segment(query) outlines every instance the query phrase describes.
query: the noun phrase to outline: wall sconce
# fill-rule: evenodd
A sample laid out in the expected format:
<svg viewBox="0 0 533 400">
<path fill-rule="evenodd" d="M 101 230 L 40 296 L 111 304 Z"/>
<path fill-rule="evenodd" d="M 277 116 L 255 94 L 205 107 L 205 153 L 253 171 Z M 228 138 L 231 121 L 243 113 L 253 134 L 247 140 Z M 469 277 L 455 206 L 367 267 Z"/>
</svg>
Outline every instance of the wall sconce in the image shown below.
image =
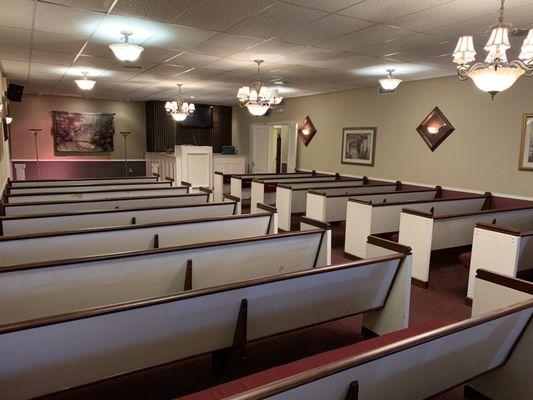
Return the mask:
<svg viewBox="0 0 533 400">
<path fill-rule="evenodd" d="M 8 115 L 8 116 L 5 117 L 5 121 L 7 125 L 9 125 L 13 122 L 13 118 L 12 117 Z"/>
<path fill-rule="evenodd" d="M 298 129 L 298 133 L 300 138 L 306 147 L 307 147 L 309 143 L 310 143 L 317 131 L 309 116 L 307 116 L 304 120 L 299 126 Z"/>
<path fill-rule="evenodd" d="M 438 107 L 435 107 L 417 128 L 417 131 L 424 140 L 432 152 L 452 133 L 455 129 Z"/>
</svg>

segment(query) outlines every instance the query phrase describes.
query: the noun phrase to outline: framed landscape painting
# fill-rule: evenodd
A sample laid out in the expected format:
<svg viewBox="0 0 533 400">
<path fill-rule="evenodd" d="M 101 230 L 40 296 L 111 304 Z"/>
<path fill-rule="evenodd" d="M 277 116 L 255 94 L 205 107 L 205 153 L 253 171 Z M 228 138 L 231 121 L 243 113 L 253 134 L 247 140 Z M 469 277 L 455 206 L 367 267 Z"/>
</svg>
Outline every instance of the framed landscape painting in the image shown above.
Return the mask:
<svg viewBox="0 0 533 400">
<path fill-rule="evenodd" d="M 525 114 L 524 116 L 523 123 L 520 154 L 519 169 L 522 170 L 533 170 L 533 114 Z"/>
<path fill-rule="evenodd" d="M 365 128 L 343 128 L 342 151 L 342 157 L 341 162 L 345 164 L 354 164 L 372 166 L 374 165 L 376 135 L 377 127 L 367 127 Z"/>
<path fill-rule="evenodd" d="M 113 151 L 113 137 L 115 132 L 114 125 L 114 114 L 100 113 L 87 113 L 56 111 L 52 111 L 52 132 L 54 137 L 55 151 L 58 153 L 65 152 L 69 153 L 73 152 L 80 153 L 109 152 Z"/>
</svg>

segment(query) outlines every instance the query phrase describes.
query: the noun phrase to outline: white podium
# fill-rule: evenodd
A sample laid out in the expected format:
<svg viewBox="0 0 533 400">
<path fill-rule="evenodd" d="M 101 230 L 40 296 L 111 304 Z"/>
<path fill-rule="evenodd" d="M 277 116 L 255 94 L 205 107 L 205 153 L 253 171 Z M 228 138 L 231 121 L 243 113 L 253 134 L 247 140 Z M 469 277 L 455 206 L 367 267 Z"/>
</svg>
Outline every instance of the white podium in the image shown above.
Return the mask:
<svg viewBox="0 0 533 400">
<path fill-rule="evenodd" d="M 180 186 L 182 181 L 190 183 L 193 188 L 204 187 L 212 187 L 213 154 L 211 146 L 198 146 L 176 145 L 173 154 L 161 153 L 146 153 L 147 171 L 147 175 L 158 174 L 161 180 L 169 179 L 173 180 L 175 186 Z"/>
<path fill-rule="evenodd" d="M 176 159 L 176 174 L 175 183 L 179 186 L 182 180 L 189 183 L 195 188 L 202 187 L 212 187 L 213 152 L 211 146 L 196 146 L 176 145 L 174 155 Z"/>
</svg>

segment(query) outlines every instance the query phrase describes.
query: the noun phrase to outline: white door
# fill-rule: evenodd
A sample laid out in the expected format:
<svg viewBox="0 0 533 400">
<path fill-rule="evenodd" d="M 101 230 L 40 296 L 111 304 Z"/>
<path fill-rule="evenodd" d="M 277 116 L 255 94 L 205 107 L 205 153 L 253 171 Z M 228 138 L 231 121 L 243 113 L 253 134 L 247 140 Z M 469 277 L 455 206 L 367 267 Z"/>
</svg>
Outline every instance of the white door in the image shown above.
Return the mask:
<svg viewBox="0 0 533 400">
<path fill-rule="evenodd" d="M 252 173 L 268 173 L 268 141 L 269 137 L 268 132 L 268 126 L 265 124 L 253 124 L 251 131 L 251 161 Z"/>
</svg>

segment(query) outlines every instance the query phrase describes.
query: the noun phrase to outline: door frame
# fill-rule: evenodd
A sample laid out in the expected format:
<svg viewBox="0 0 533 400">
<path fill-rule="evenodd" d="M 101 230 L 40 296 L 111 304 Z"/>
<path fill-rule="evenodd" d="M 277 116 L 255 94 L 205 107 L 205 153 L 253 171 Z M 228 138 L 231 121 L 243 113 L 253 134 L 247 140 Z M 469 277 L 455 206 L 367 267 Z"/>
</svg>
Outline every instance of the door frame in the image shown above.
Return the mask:
<svg viewBox="0 0 533 400">
<path fill-rule="evenodd" d="M 287 172 L 296 172 L 297 152 L 297 147 L 298 124 L 293 121 L 276 121 L 261 123 L 258 122 L 250 124 L 249 133 L 249 155 L 248 170 L 251 171 L 252 159 L 253 151 L 253 134 L 252 134 L 254 125 L 266 125 L 268 132 L 276 125 L 287 125 L 289 129 L 288 134 L 289 145 L 288 149 L 287 166 Z M 268 152 L 268 148 L 264 150 Z"/>
</svg>

